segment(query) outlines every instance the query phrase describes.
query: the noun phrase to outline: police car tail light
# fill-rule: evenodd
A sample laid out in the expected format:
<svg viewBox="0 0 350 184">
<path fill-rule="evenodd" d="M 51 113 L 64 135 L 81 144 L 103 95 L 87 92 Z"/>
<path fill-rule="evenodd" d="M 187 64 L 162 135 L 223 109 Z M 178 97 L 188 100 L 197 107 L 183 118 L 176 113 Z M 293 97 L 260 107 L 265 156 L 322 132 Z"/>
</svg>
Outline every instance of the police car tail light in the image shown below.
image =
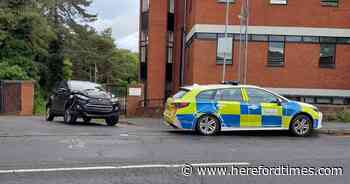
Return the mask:
<svg viewBox="0 0 350 184">
<path fill-rule="evenodd" d="M 189 106 L 190 103 L 186 102 L 180 102 L 178 103 L 174 103 L 175 107 L 178 109 L 184 108 L 188 106 Z"/>
</svg>

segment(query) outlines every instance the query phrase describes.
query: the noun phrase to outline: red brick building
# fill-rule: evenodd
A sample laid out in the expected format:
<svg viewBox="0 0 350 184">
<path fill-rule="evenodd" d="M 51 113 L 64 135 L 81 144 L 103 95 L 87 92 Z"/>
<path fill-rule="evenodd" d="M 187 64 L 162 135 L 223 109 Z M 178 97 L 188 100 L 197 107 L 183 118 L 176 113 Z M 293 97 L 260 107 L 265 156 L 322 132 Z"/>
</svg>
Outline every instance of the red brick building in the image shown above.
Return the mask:
<svg viewBox="0 0 350 184">
<path fill-rule="evenodd" d="M 346 0 L 250 0 L 249 12 L 247 78 L 247 83 L 270 88 L 287 96 L 311 103 L 322 103 L 345 104 L 349 103 L 350 91 L 350 1 Z M 243 0 L 230 0 L 229 11 L 229 40 L 224 39 L 225 25 L 225 0 L 140 0 L 141 4 L 140 13 L 140 78 L 145 86 L 145 99 L 163 99 L 185 85 L 218 83 L 222 80 L 224 43 L 230 43 L 225 56 L 229 56 L 226 67 L 226 80 L 239 80 L 239 66 L 240 20 L 239 16 Z"/>
</svg>

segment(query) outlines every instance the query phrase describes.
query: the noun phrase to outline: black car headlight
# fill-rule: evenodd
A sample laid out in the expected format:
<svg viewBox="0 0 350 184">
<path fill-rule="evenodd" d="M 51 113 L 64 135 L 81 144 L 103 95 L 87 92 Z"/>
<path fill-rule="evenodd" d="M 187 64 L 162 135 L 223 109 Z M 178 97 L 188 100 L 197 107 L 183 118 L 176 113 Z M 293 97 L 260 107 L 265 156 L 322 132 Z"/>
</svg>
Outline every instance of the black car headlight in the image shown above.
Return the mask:
<svg viewBox="0 0 350 184">
<path fill-rule="evenodd" d="M 119 99 L 117 98 L 112 98 L 111 101 L 114 105 L 115 104 L 119 103 Z"/>
<path fill-rule="evenodd" d="M 77 94 L 76 96 L 79 101 L 82 102 L 86 102 L 90 99 L 89 98 L 83 95 Z"/>
</svg>

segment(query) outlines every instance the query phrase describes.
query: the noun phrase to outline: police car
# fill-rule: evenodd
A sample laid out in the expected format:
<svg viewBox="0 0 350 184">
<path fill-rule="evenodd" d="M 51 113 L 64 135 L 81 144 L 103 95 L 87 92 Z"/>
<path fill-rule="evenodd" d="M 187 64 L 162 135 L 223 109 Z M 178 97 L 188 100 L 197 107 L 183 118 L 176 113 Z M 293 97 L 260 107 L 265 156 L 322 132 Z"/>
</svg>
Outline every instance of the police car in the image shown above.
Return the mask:
<svg viewBox="0 0 350 184">
<path fill-rule="evenodd" d="M 239 85 L 235 83 L 231 84 L 209 85 L 195 85 L 181 88 L 179 92 L 167 100 L 166 107 L 164 114 L 164 122 L 176 128 L 196 131 L 203 135 L 213 135 L 221 131 L 247 130 L 290 130 L 291 133 L 297 136 L 309 136 L 314 129 L 320 129 L 322 126 L 322 113 L 314 106 L 309 104 L 293 101 L 267 90 L 257 86 L 247 85 Z"/>
</svg>

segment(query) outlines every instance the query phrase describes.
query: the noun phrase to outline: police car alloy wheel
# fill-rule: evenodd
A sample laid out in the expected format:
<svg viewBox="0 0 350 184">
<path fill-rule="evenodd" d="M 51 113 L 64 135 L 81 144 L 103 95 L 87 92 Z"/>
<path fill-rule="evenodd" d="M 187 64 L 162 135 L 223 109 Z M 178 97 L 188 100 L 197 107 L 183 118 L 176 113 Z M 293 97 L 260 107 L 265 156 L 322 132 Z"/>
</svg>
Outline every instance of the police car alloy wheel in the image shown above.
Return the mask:
<svg viewBox="0 0 350 184">
<path fill-rule="evenodd" d="M 298 136 L 307 136 L 311 134 L 312 128 L 312 121 L 308 116 L 304 115 L 297 115 L 293 120 L 291 126 L 291 131 L 293 135 Z"/>
<path fill-rule="evenodd" d="M 212 135 L 216 134 L 219 130 L 219 126 L 220 126 L 218 119 L 215 117 L 207 115 L 205 115 L 200 118 L 199 119 L 197 125 L 197 130 L 200 134 L 205 135 Z"/>
</svg>

